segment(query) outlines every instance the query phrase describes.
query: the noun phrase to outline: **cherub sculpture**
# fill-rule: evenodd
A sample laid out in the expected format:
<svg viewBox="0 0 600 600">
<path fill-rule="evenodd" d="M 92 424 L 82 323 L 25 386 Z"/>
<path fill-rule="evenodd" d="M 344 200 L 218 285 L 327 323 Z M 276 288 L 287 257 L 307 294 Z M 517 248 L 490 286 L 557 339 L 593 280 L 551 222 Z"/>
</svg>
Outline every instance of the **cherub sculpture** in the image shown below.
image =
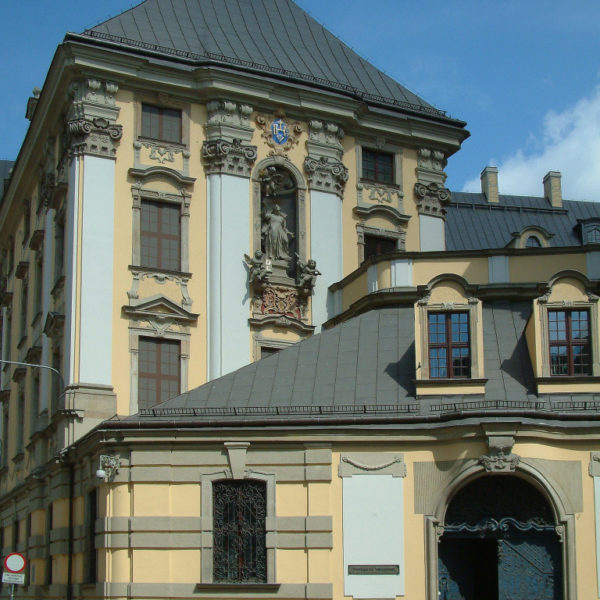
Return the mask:
<svg viewBox="0 0 600 600">
<path fill-rule="evenodd" d="M 322 274 L 316 267 L 316 262 L 314 259 L 310 259 L 306 262 L 302 261 L 299 255 L 296 253 L 298 267 L 299 271 L 298 286 L 305 295 L 311 295 L 317 281 L 317 276 Z"/>
<path fill-rule="evenodd" d="M 254 257 L 250 257 L 244 253 L 244 260 L 249 268 L 249 285 L 254 285 L 262 289 L 268 284 L 269 280 L 270 271 L 266 263 L 266 258 L 263 252 L 260 249 L 255 252 Z"/>
</svg>

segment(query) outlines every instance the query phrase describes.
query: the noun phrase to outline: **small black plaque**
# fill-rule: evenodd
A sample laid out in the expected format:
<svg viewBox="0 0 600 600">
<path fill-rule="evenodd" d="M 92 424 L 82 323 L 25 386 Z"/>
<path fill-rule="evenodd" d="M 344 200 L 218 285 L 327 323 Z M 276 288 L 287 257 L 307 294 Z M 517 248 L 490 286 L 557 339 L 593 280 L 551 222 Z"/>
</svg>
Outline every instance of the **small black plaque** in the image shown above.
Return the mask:
<svg viewBox="0 0 600 600">
<path fill-rule="evenodd" d="M 391 565 L 348 565 L 348 575 L 399 575 L 399 565 L 389 564 Z"/>
</svg>

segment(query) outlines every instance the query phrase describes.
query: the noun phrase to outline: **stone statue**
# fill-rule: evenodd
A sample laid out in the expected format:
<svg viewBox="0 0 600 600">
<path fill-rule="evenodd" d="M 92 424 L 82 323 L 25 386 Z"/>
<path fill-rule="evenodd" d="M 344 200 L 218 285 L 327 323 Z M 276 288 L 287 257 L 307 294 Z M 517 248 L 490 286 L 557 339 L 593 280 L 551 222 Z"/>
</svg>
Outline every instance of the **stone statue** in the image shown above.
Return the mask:
<svg viewBox="0 0 600 600">
<path fill-rule="evenodd" d="M 257 250 L 252 258 L 245 254 L 244 255 L 244 259 L 249 268 L 249 281 L 250 285 L 255 285 L 260 288 L 264 288 L 268 284 L 269 280 L 270 270 L 267 266 L 266 262 L 266 258 L 264 254 L 261 250 Z"/>
<path fill-rule="evenodd" d="M 272 209 L 263 215 L 262 233 L 264 241 L 264 247 L 267 258 L 276 259 L 290 260 L 289 249 L 289 245 L 290 239 L 295 235 L 287 229 L 286 218 L 286 214 L 282 212 L 278 204 L 275 203 Z"/>
<path fill-rule="evenodd" d="M 298 254 L 296 253 L 298 267 L 299 269 L 299 278 L 298 285 L 301 291 L 306 295 L 310 295 L 316 285 L 317 277 L 322 274 L 316 267 L 316 261 L 310 258 L 307 262 L 303 262 Z"/>
</svg>

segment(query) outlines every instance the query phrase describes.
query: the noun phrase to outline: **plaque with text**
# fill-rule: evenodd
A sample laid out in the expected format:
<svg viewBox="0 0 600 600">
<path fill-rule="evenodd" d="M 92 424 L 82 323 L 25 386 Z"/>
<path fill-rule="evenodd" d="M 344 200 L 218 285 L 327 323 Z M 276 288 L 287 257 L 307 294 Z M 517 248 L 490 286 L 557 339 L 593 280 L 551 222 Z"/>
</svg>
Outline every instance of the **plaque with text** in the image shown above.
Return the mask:
<svg viewBox="0 0 600 600">
<path fill-rule="evenodd" d="M 348 565 L 348 575 L 399 575 L 399 565 L 389 564 L 391 565 Z"/>
</svg>

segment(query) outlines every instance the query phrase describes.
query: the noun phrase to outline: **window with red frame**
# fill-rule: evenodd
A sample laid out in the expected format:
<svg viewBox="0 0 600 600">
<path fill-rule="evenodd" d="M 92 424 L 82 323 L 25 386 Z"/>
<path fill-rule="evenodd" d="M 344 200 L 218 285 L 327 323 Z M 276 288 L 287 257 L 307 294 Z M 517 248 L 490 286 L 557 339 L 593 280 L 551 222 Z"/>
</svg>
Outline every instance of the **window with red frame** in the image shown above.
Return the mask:
<svg viewBox="0 0 600 600">
<path fill-rule="evenodd" d="M 146 104 L 142 104 L 142 136 L 153 139 L 162 141 L 180 143 L 182 142 L 182 111 L 178 109 L 160 107 Z"/>
<path fill-rule="evenodd" d="M 469 378 L 471 373 L 469 317 L 469 312 L 429 312 L 428 317 L 428 342 L 429 374 L 430 378 Z"/>
<path fill-rule="evenodd" d="M 550 359 L 550 375 L 592 375 L 592 365 L 590 345 L 589 310 L 548 310 L 549 347 Z"/>
<path fill-rule="evenodd" d="M 166 270 L 180 271 L 181 262 L 181 246 L 180 207 L 174 204 L 146 201 L 142 201 L 141 208 L 140 252 L 141 260 L 141 266 Z"/>
</svg>

